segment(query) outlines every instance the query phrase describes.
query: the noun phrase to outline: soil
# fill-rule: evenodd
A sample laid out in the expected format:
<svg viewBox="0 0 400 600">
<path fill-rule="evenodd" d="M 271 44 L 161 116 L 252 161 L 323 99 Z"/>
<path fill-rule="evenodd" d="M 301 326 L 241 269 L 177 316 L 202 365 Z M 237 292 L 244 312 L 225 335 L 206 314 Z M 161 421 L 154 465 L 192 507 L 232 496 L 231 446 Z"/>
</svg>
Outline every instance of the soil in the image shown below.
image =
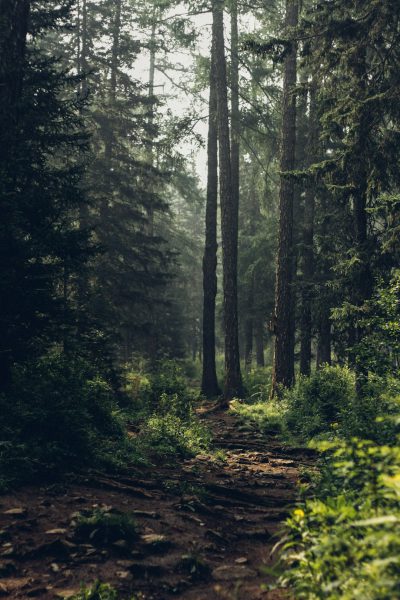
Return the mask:
<svg viewBox="0 0 400 600">
<path fill-rule="evenodd" d="M 62 484 L 24 487 L 14 494 L 0 497 L 0 596 L 15 599 L 39 598 L 45 600 L 70 597 L 79 591 L 82 584 L 89 585 L 97 580 L 109 583 L 121 592 L 121 597 L 145 600 L 165 600 L 175 597 L 184 600 L 282 600 L 290 595 L 284 590 L 267 591 L 264 586 L 274 580 L 269 570 L 277 559 L 270 553 L 282 534 L 284 520 L 296 501 L 296 486 L 302 466 L 312 464 L 313 455 L 305 449 L 285 447 L 275 435 L 264 435 L 248 426 L 244 426 L 230 413 L 203 408 L 201 416 L 212 429 L 215 449 L 224 450 L 224 460 L 218 460 L 211 455 L 199 455 L 191 459 L 177 459 L 174 465 L 133 470 L 123 477 L 92 473 Z M 137 524 L 137 535 L 133 541 L 97 528 L 85 539 L 77 535 L 74 526 L 77 512 L 90 513 L 94 508 L 115 514 L 130 513 Z"/>
</svg>

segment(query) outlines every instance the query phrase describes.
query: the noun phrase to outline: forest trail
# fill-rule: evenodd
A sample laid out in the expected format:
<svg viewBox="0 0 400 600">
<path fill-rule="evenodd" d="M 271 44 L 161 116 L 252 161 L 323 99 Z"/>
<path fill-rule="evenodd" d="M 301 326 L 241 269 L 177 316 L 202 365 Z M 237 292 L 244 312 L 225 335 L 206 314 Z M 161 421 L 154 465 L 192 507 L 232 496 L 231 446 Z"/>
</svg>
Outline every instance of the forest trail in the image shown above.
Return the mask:
<svg viewBox="0 0 400 600">
<path fill-rule="evenodd" d="M 134 594 L 135 599 L 158 600 L 176 597 L 185 600 L 276 600 L 288 597 L 281 591 L 263 591 L 260 586 L 268 579 L 262 566 L 271 566 L 271 552 L 288 511 L 296 500 L 296 484 L 301 466 L 312 463 L 312 454 L 307 450 L 284 447 L 274 435 L 266 436 L 241 424 L 233 415 L 225 412 L 213 412 L 203 408 L 201 416 L 212 429 L 215 447 L 225 453 L 223 461 L 203 454 L 188 460 L 178 460 L 174 466 L 134 470 L 130 476 L 116 477 L 96 473 L 68 483 L 41 487 L 25 487 L 14 494 L 0 497 L 0 594 L 9 598 L 67 598 L 78 592 L 82 583 L 88 585 L 97 580 L 109 583 L 120 591 L 122 598 Z M 94 508 L 115 514 L 132 513 L 137 525 L 137 538 L 130 541 L 101 523 L 84 539 L 75 532 L 73 522 L 77 511 L 89 514 Z"/>
</svg>

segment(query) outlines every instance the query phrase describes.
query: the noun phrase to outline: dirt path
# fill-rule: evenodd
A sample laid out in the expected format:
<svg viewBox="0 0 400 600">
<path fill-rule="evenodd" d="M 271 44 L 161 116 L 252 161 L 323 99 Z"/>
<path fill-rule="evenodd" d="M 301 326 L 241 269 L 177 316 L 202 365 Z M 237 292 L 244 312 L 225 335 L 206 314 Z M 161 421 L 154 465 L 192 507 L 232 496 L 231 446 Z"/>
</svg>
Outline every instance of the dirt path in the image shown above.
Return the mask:
<svg viewBox="0 0 400 600">
<path fill-rule="evenodd" d="M 271 564 L 270 553 L 288 509 L 295 502 L 297 481 L 300 466 L 311 461 L 307 451 L 284 448 L 275 437 L 264 438 L 261 434 L 242 427 L 234 417 L 225 413 L 203 414 L 213 430 L 215 447 L 222 449 L 226 455 L 225 461 L 216 461 L 205 455 L 179 462 L 172 467 L 133 472 L 131 477 L 115 478 L 98 474 L 66 485 L 55 485 L 44 488 L 32 487 L 19 490 L 14 496 L 0 496 L 0 595 L 10 598 L 67 598 L 78 591 L 81 583 L 89 584 L 97 580 L 110 583 L 128 597 L 134 592 L 137 599 L 158 600 L 176 597 L 185 600 L 275 600 L 286 597 L 283 593 L 262 591 L 260 585 L 268 579 L 261 568 Z M 86 539 L 78 539 L 71 524 L 77 511 L 90 511 L 94 508 L 118 513 L 133 513 L 139 536 L 133 543 L 107 535 L 98 530 Z"/>
</svg>

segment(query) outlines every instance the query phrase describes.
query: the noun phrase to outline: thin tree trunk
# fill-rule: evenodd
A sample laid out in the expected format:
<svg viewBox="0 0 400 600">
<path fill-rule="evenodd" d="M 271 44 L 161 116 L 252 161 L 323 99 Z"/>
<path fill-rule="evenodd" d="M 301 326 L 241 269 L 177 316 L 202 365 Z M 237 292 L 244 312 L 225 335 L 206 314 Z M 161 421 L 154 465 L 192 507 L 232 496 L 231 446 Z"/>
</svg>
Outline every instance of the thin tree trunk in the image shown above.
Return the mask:
<svg viewBox="0 0 400 600">
<path fill-rule="evenodd" d="M 226 66 L 224 43 L 223 16 L 223 2 L 219 0 L 213 0 L 213 24 L 216 43 L 216 76 L 218 119 L 220 191 L 222 243 L 223 273 L 223 293 L 225 348 L 225 373 L 224 396 L 226 400 L 234 397 L 243 395 L 243 390 L 240 366 L 238 335 L 237 267 L 238 253 L 238 208 L 232 188 L 232 180 L 227 89 Z"/>
<path fill-rule="evenodd" d="M 213 35 L 211 51 L 209 110 L 209 122 L 207 151 L 208 157 L 207 190 L 206 211 L 205 246 L 203 260 L 203 366 L 201 391 L 207 397 L 212 397 L 220 394 L 216 373 L 215 352 L 215 308 L 217 289 L 217 216 L 218 194 L 218 147 L 217 124 L 217 102 L 215 72 L 215 40 Z"/>
<path fill-rule="evenodd" d="M 365 301 L 371 297 L 373 289 L 373 282 L 370 264 L 370 253 L 368 239 L 368 221 L 367 210 L 368 184 L 367 141 L 370 117 L 366 108 L 361 108 L 361 114 L 359 118 L 359 122 L 356 126 L 356 134 L 353 163 L 353 176 L 354 192 L 352 196 L 353 206 L 354 239 L 358 262 L 353 279 L 354 293 L 354 304 L 361 307 Z M 365 99 L 367 82 L 366 73 L 366 49 L 362 48 L 359 52 L 357 59 L 354 64 L 354 72 L 357 83 L 355 91 L 361 100 Z M 364 386 L 368 378 L 368 371 L 361 362 L 355 359 L 356 385 L 358 395 L 362 395 Z M 361 342 L 365 334 L 364 328 L 357 323 L 354 332 L 356 345 Z"/>
<path fill-rule="evenodd" d="M 314 226 L 316 183 L 315 179 L 308 180 L 305 196 L 304 218 L 302 252 L 302 264 L 303 276 L 301 300 L 300 339 L 301 343 L 300 352 L 300 373 L 304 375 L 309 375 L 311 371 L 312 347 L 312 304 L 314 280 Z M 318 133 L 317 128 L 316 99 L 316 84 L 314 80 L 311 85 L 310 98 L 309 132 L 308 149 L 309 165 L 313 164 L 317 158 Z"/>
<path fill-rule="evenodd" d="M 293 41 L 285 59 L 284 70 L 284 76 L 282 126 L 282 143 L 280 167 L 281 173 L 279 207 L 279 234 L 275 297 L 275 309 L 274 320 L 275 342 L 273 380 L 271 395 L 277 394 L 281 386 L 288 387 L 292 385 L 294 378 L 294 350 L 292 340 L 292 318 L 293 246 L 293 220 L 294 182 L 284 174 L 294 169 L 295 161 L 296 125 L 296 99 L 294 89 L 296 84 L 297 70 L 297 44 Z M 292 28 L 296 27 L 298 20 L 298 0 L 286 0 L 286 25 L 289 35 Z"/>
<path fill-rule="evenodd" d="M 256 356 L 256 362 L 257 366 L 261 367 L 265 367 L 264 346 L 264 336 L 263 332 L 264 326 L 262 318 L 258 317 L 259 318 L 255 318 L 255 334 Z"/>
<path fill-rule="evenodd" d="M 232 199 L 233 211 L 238 213 L 239 207 L 239 179 L 240 175 L 239 164 L 239 153 L 240 149 L 239 144 L 240 126 L 239 103 L 239 72 L 238 49 L 238 19 L 237 0 L 232 0 L 231 7 L 231 65 L 230 69 L 231 91 L 231 162 L 232 184 Z"/>
<path fill-rule="evenodd" d="M 117 82 L 118 62 L 120 47 L 121 17 L 121 0 L 115 0 L 115 7 L 113 29 L 111 55 L 111 65 L 109 91 L 109 105 L 111 113 L 115 107 L 116 98 Z M 104 227 L 106 225 L 109 203 L 108 197 L 112 191 L 111 175 L 113 152 L 114 138 L 112 126 L 109 121 L 106 126 L 105 137 L 104 141 L 105 145 L 104 150 L 105 174 L 106 180 L 105 198 L 102 203 L 101 210 L 101 219 Z"/>
<path fill-rule="evenodd" d="M 325 364 L 331 364 L 331 329 L 330 312 L 328 307 L 324 306 L 319 320 L 319 329 L 318 334 L 317 353 L 316 364 L 318 369 Z"/>
<path fill-rule="evenodd" d="M 156 6 L 154 6 L 152 18 L 151 34 L 149 47 L 150 49 L 149 77 L 148 82 L 148 94 L 150 99 L 153 99 L 154 95 L 155 75 L 156 53 L 156 41 L 157 19 L 157 14 L 158 10 Z M 147 210 L 148 220 L 148 232 L 151 237 L 154 233 L 154 211 L 150 205 Z M 152 105 L 149 111 L 149 120 L 148 118 L 150 132 L 154 125 L 154 107 Z M 154 157 L 153 146 L 150 146 L 148 160 L 153 167 L 155 162 Z"/>
<path fill-rule="evenodd" d="M 77 34 L 78 38 L 77 59 L 77 71 L 80 78 L 79 87 L 79 94 L 81 101 L 87 97 L 88 91 L 87 77 L 89 56 L 88 58 L 88 21 L 87 0 L 82 0 L 82 3 L 78 0 L 77 5 Z M 78 302 L 81 309 L 86 301 L 88 289 L 88 279 L 87 272 L 85 271 L 79 274 L 78 283 Z M 89 226 L 89 211 L 86 203 L 82 202 L 79 207 L 79 226 L 82 231 L 86 231 Z M 78 330 L 82 332 L 84 325 L 81 318 L 79 318 L 78 325 Z M 82 317 L 86 320 L 83 312 Z"/>
<path fill-rule="evenodd" d="M 24 62 L 30 10 L 30 0 L 0 0 L 0 111 L 1 137 L 15 125 L 18 112 L 18 103 L 21 95 L 24 70 Z M 3 151 L 9 149 L 2 146 Z"/>
<path fill-rule="evenodd" d="M 247 296 L 247 304 L 246 309 L 247 315 L 245 321 L 244 333 L 245 341 L 245 355 L 244 353 L 245 369 L 248 373 L 251 369 L 253 357 L 253 353 L 254 311 L 254 273 L 251 278 L 251 279 Z"/>
</svg>

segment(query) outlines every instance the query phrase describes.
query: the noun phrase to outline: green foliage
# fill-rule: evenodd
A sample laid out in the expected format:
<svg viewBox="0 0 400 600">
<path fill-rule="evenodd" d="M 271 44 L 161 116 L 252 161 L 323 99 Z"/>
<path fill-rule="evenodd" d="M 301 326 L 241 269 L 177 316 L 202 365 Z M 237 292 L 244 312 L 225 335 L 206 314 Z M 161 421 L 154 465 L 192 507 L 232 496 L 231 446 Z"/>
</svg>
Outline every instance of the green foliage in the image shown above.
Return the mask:
<svg viewBox="0 0 400 600">
<path fill-rule="evenodd" d="M 75 356 L 53 354 L 15 368 L 13 375 L 13 383 L 8 390 L 0 395 L 0 467 L 3 479 L 11 484 L 20 480 L 28 479 L 39 473 L 48 475 L 91 464 L 110 462 L 118 447 L 123 445 L 124 435 L 122 423 L 110 386 L 101 378 L 96 370 L 85 361 Z"/>
<path fill-rule="evenodd" d="M 137 529 L 136 524 L 133 518 L 130 514 L 120 512 L 115 510 L 96 509 L 92 511 L 84 511 L 78 514 L 74 522 L 74 537 L 79 540 L 85 541 L 99 545 L 109 544 L 122 539 L 128 543 L 134 541 L 137 537 Z"/>
<path fill-rule="evenodd" d="M 84 588 L 76 595 L 72 597 L 72 600 L 118 600 L 118 595 L 117 591 L 108 584 L 104 584 L 97 581 L 94 585 L 89 588 Z"/>
<path fill-rule="evenodd" d="M 355 436 L 381 443 L 393 443 L 399 431 L 398 415 L 400 414 L 400 381 L 392 377 L 375 377 L 370 375 L 368 382 L 364 387 L 362 396 L 357 397 L 356 401 L 344 411 L 342 420 L 337 430 L 338 434 L 348 439 Z"/>
<path fill-rule="evenodd" d="M 206 450 L 210 443 L 210 433 L 194 414 L 191 395 L 179 361 L 165 360 L 157 363 L 151 372 L 146 373 L 128 372 L 126 379 L 126 389 L 133 403 L 128 409 L 128 417 L 136 422 L 140 430 L 138 435 L 132 442 L 133 447 L 136 454 L 146 460 L 161 460 L 167 458 L 171 459 L 174 455 L 191 456 Z"/>
<path fill-rule="evenodd" d="M 187 385 L 186 378 L 178 361 L 165 360 L 157 362 L 151 371 L 127 371 L 125 378 L 125 388 L 131 403 L 127 408 L 130 416 L 135 420 L 140 420 L 154 413 L 163 414 L 172 413 L 182 418 L 189 417 L 192 411 L 192 404 L 191 395 Z"/>
<path fill-rule="evenodd" d="M 400 554 L 400 446 L 380 446 L 353 437 L 351 441 L 325 445 L 319 449 L 329 451 L 322 473 L 316 499 L 311 499 L 295 510 L 287 523 L 289 531 L 284 547 L 285 574 L 281 579 L 281 584 L 289 586 L 299 599 L 355 600 L 361 598 L 369 600 L 395 600 L 400 594 L 399 558 Z"/>
<path fill-rule="evenodd" d="M 284 401 L 271 400 L 267 401 L 262 401 L 248 404 L 237 400 L 233 400 L 230 405 L 230 409 L 245 423 L 249 422 L 255 424 L 263 433 L 282 433 L 285 425 L 284 416 L 285 418 L 286 404 Z"/>
<path fill-rule="evenodd" d="M 287 427 L 290 432 L 306 440 L 314 436 L 332 431 L 332 427 L 342 422 L 355 403 L 354 376 L 349 369 L 336 366 L 325 366 L 319 370 L 315 371 L 310 377 L 300 377 L 294 387 L 285 394 L 288 410 L 285 418 Z"/>
<path fill-rule="evenodd" d="M 211 437 L 207 428 L 193 415 L 184 419 L 173 412 L 159 415 L 155 414 L 150 417 L 144 425 L 137 439 L 139 449 L 147 456 L 155 460 L 160 459 L 171 458 L 178 454 L 182 456 L 191 456 L 207 450 L 211 441 Z"/>
<path fill-rule="evenodd" d="M 122 600 L 122 598 L 126 598 L 128 600 L 127 596 L 122 597 L 110 584 L 102 583 L 98 581 L 89 587 L 82 587 L 81 591 L 77 594 L 72 597 L 71 600 Z M 141 593 L 139 596 L 129 596 L 130 600 L 137 600 L 142 597 Z"/>
<path fill-rule="evenodd" d="M 266 367 L 254 367 L 248 372 L 244 373 L 243 381 L 247 394 L 247 402 L 254 402 L 267 401 L 269 397 L 272 379 L 272 368 L 268 366 Z"/>
</svg>

